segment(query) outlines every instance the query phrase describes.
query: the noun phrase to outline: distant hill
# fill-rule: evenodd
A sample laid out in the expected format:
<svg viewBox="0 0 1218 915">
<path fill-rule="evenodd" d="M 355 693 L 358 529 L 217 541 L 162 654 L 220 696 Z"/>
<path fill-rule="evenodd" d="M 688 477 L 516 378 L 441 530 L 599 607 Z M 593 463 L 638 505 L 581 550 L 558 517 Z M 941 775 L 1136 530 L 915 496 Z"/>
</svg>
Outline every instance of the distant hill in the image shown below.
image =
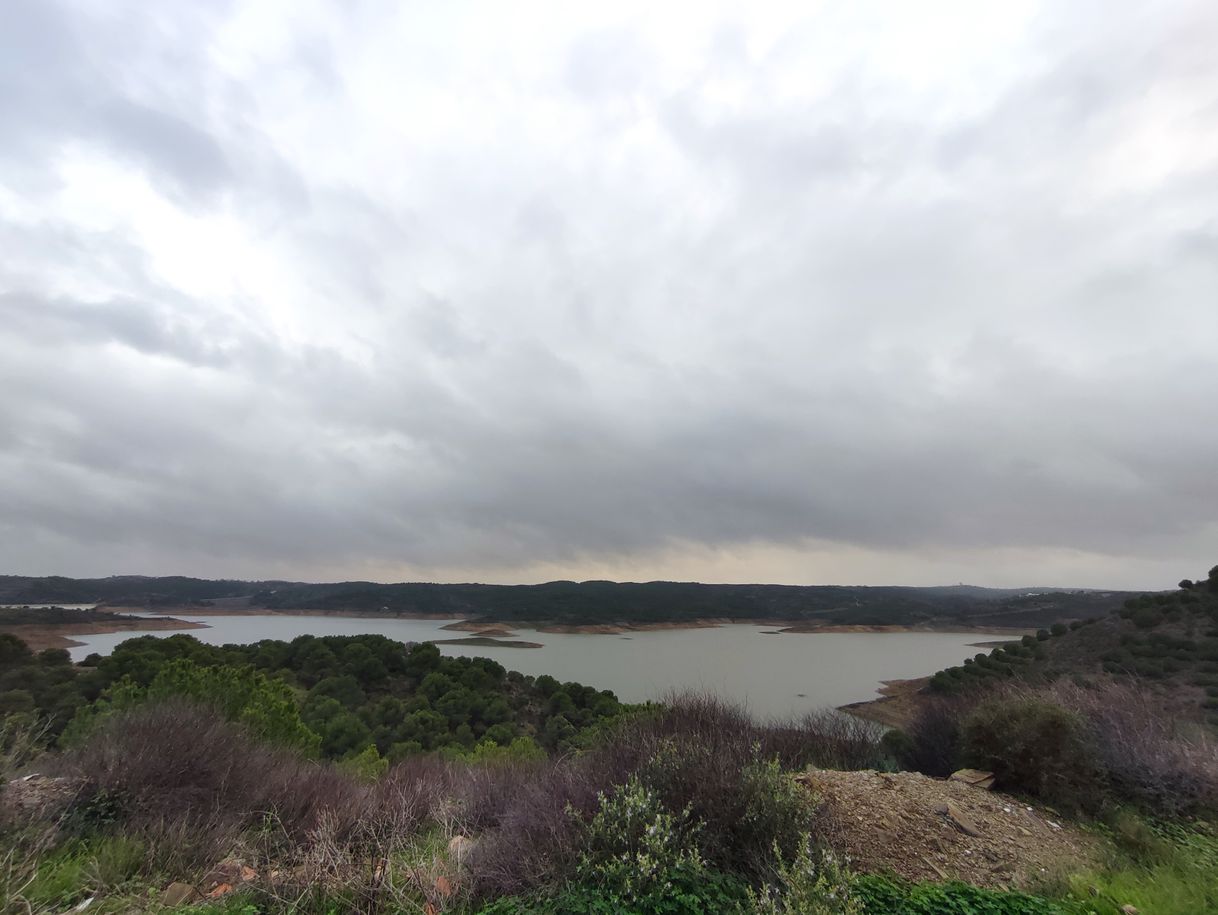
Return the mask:
<svg viewBox="0 0 1218 915">
<path fill-rule="evenodd" d="M 152 577 L 132 575 L 90 579 L 76 579 L 58 576 L 38 577 L 8 575 L 0 577 L 0 604 L 52 604 L 103 603 L 128 606 L 184 606 L 208 600 L 246 596 L 255 592 L 286 586 L 290 583 L 276 581 L 252 582 L 229 580 L 209 580 L 177 576 Z"/>
<path fill-rule="evenodd" d="M 793 621 L 827 625 L 886 625 L 946 628 L 951 626 L 1036 628 L 1058 622 L 1106 615 L 1131 597 L 1132 593 L 1052 588 L 991 589 L 965 585 L 930 587 L 807 586 L 665 582 L 558 581 L 535 585 L 515 585 L 347 582 L 317 584 L 277 581 L 206 580 L 183 577 L 117 576 L 99 579 L 0 576 L 0 604 L 87 603 L 158 608 L 201 606 L 395 614 L 458 615 L 489 621 L 523 621 L 567 624 L 675 622 L 708 619 Z"/>
</svg>

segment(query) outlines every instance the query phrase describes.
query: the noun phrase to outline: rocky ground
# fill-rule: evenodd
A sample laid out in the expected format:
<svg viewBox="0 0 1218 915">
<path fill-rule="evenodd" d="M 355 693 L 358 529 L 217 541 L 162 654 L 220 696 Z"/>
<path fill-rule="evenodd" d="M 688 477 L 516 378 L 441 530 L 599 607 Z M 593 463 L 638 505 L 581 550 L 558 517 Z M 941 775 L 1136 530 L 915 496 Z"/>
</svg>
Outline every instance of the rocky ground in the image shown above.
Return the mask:
<svg viewBox="0 0 1218 915">
<path fill-rule="evenodd" d="M 1001 888 L 1025 887 L 1065 870 L 1086 866 L 1097 855 L 1097 841 L 1062 821 L 1049 810 L 1032 807 L 1016 799 L 964 781 L 932 779 L 917 773 L 815 770 L 798 777 L 822 798 L 826 841 L 839 852 L 848 856 L 852 869 L 867 872 L 891 872 L 912 880 L 961 880 L 978 885 Z"/>
</svg>

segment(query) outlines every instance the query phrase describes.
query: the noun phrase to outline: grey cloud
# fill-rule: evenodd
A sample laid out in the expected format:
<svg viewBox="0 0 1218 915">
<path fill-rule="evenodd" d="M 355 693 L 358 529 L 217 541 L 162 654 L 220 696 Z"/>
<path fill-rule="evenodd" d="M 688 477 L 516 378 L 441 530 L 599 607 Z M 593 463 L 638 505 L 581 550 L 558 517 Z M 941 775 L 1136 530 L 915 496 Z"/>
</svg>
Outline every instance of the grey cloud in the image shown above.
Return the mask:
<svg viewBox="0 0 1218 915">
<path fill-rule="evenodd" d="M 231 169 L 220 146 L 203 131 L 179 118 L 127 99 L 115 99 L 107 102 L 97 114 L 99 132 L 103 131 L 108 138 L 121 138 L 121 148 L 163 170 L 183 187 L 198 191 L 212 190 L 232 180 Z"/>
<path fill-rule="evenodd" d="M 766 93 L 801 57 L 793 28 L 779 60 L 750 52 L 748 24 L 704 22 L 703 59 L 674 72 L 660 37 L 629 26 L 522 37 L 539 45 L 461 56 L 432 75 L 401 68 L 426 21 L 388 42 L 360 16 L 284 24 L 285 36 L 245 35 L 222 7 L 188 10 L 195 41 L 161 21 L 122 38 L 123 7 L 84 49 L 85 10 L 36 5 L 18 8 L 22 51 L 0 75 L 0 110 L 21 120 L 0 160 L 0 456 L 0 570 L 354 576 L 367 568 L 513 578 L 541 564 L 577 576 L 591 562 L 658 564 L 676 550 L 819 550 L 1091 557 L 1121 585 L 1131 554 L 1179 561 L 1186 575 L 1218 544 L 1218 431 L 1208 419 L 1218 381 L 1218 273 L 1213 266 L 1218 163 L 1195 159 L 1114 191 L 1086 184 L 1119 140 L 1107 126 L 1151 85 L 1218 100 L 1218 70 L 1192 53 L 1173 55 L 1183 24 L 1214 25 L 1205 5 L 1174 2 L 1150 31 L 1123 5 L 1080 45 L 1061 39 L 1089 23 L 1050 4 L 1019 49 L 1027 69 L 951 118 L 935 95 L 910 101 L 853 59 L 817 81 L 829 91 Z M 88 152 L 143 173 L 158 202 L 105 209 L 56 169 L 57 154 L 84 141 Z M 225 69 L 268 46 L 294 58 L 302 75 L 254 82 Z M 220 253 L 190 247 L 236 230 L 242 245 Z M 1037 567 L 1019 566 L 1008 578 L 1042 583 Z M 725 105 L 713 81 L 729 81 L 739 101 Z"/>
<path fill-rule="evenodd" d="M 243 340 L 225 339 L 230 334 L 223 322 L 215 319 L 193 320 L 179 308 L 158 308 L 137 300 L 121 298 L 92 302 L 80 302 L 62 298 L 48 299 L 32 293 L 0 293 L 0 318 L 9 333 L 15 332 L 28 342 L 51 347 L 73 347 L 110 342 L 120 343 L 146 355 L 171 357 L 196 367 L 230 365 L 241 348 L 250 356 L 260 354 L 260 342 L 249 338 Z"/>
</svg>

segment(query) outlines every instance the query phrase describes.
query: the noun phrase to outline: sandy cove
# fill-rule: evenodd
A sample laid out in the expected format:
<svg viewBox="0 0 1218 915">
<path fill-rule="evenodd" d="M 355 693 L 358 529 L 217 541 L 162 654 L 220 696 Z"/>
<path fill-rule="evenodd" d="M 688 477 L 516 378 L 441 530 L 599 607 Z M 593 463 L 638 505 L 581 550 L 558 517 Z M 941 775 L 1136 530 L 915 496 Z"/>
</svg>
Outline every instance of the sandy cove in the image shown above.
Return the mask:
<svg viewBox="0 0 1218 915">
<path fill-rule="evenodd" d="M 85 644 L 70 637 L 74 635 L 99 634 L 132 631 L 188 630 L 209 628 L 206 624 L 186 621 L 170 617 L 144 617 L 127 620 L 115 620 L 86 623 L 38 624 L 20 624 L 0 626 L 0 633 L 12 634 L 26 643 L 32 650 L 39 651 L 46 649 L 68 649 Z"/>
</svg>

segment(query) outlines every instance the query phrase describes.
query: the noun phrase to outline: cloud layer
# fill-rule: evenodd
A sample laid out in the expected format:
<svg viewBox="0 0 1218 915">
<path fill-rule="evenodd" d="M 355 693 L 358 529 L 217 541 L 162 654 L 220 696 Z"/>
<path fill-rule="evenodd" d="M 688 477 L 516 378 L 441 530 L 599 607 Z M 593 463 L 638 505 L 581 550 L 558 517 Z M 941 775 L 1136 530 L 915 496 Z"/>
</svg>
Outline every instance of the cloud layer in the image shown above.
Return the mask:
<svg viewBox="0 0 1218 915">
<path fill-rule="evenodd" d="M 1211 2 L 959 4 L 820 3 L 793 19 L 790 4 L 449 4 L 249 2 L 164 5 L 15 0 L 0 39 L 0 572 L 525 580 L 568 577 L 1160 586 L 1218 561 L 1218 174 L 1218 8 Z"/>
</svg>

